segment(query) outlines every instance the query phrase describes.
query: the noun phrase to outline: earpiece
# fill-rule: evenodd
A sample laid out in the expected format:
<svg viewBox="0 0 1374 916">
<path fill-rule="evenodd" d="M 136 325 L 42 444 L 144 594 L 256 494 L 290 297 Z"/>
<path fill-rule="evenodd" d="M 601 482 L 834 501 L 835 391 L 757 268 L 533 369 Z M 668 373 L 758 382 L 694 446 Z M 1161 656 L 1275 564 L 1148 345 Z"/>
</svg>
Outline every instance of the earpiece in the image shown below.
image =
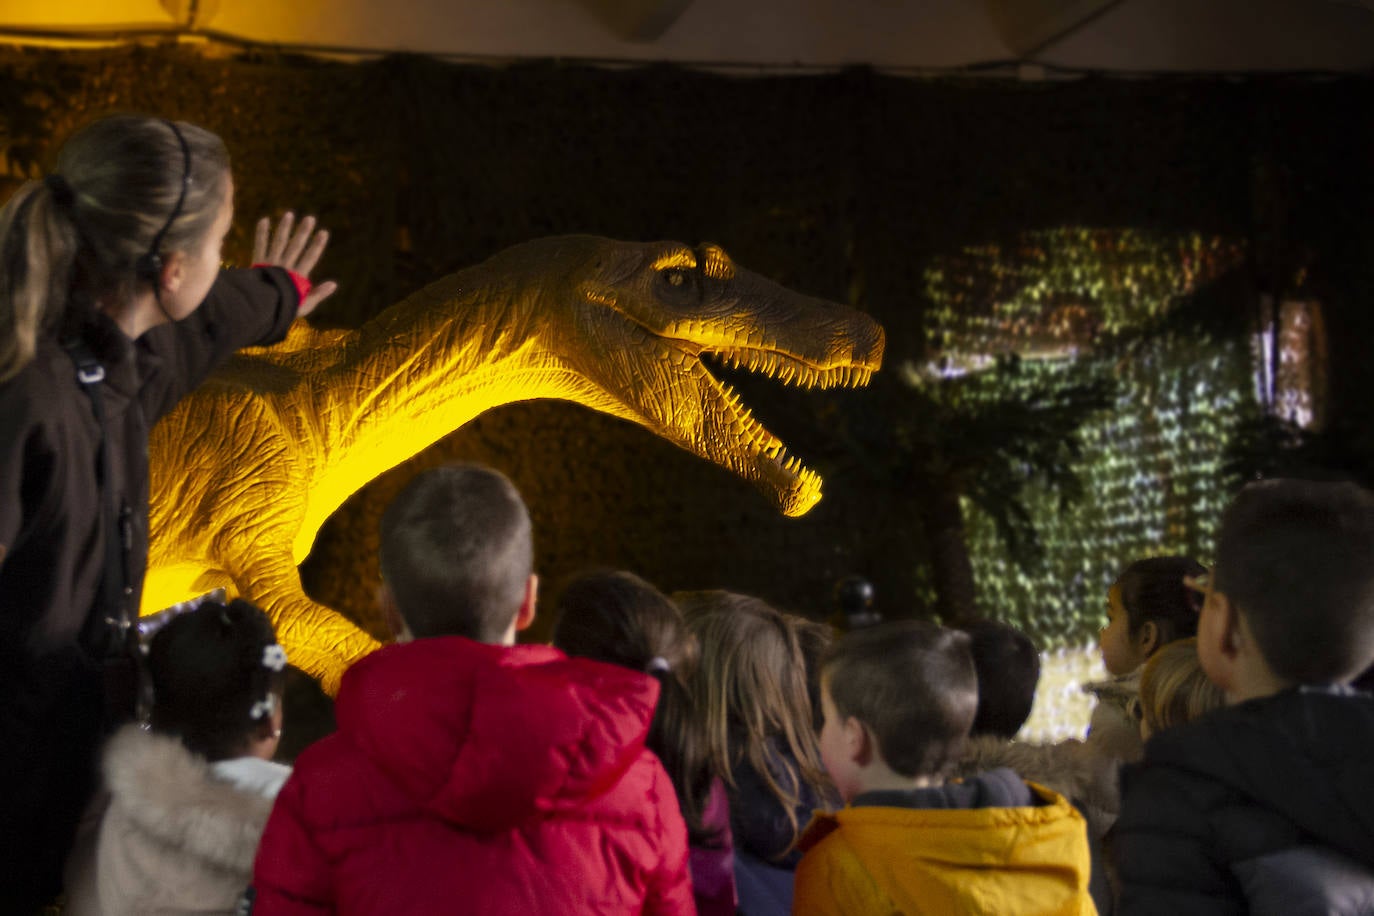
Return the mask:
<svg viewBox="0 0 1374 916">
<path fill-rule="evenodd" d="M 162 270 L 163 262 L 161 255 L 155 252 L 151 251 L 139 257 L 134 266 L 135 273 L 138 279 L 151 283 L 156 287 Z"/>
</svg>

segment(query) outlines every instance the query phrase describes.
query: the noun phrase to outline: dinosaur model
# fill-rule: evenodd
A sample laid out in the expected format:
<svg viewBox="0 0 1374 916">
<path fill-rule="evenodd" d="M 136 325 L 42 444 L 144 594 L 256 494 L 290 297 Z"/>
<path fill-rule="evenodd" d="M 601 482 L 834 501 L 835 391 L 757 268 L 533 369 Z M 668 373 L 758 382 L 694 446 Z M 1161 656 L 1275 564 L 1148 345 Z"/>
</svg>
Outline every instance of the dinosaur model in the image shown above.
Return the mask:
<svg viewBox="0 0 1374 916">
<path fill-rule="evenodd" d="M 803 515 L 820 497 L 820 477 L 800 464 L 703 363 L 702 356 L 804 387 L 863 386 L 882 361 L 883 329 L 854 309 L 797 294 L 734 265 L 720 248 L 669 243 L 625 243 L 585 235 L 538 239 L 505 250 L 482 264 L 443 278 L 379 314 L 356 331 L 315 330 L 300 320 L 276 347 L 242 351 L 152 431 L 151 548 L 142 611 L 147 614 L 220 587 L 257 603 L 269 613 L 293 661 L 332 693 L 347 666 L 378 643 L 341 615 L 305 596 L 296 571 L 328 516 L 366 483 L 492 407 L 537 398 L 565 399 L 632 421 L 757 485 L 788 515 Z"/>
</svg>

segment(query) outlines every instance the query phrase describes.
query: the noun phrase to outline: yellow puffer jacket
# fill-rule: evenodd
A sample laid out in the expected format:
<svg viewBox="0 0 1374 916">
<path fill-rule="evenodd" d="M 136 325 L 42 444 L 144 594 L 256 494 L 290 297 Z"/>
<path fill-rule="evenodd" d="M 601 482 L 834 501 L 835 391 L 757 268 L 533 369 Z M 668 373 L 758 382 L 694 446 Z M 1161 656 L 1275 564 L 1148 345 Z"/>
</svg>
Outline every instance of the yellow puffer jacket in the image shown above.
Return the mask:
<svg viewBox="0 0 1374 916">
<path fill-rule="evenodd" d="M 1032 807 L 998 807 L 963 809 L 920 809 L 862 806 L 845 808 L 834 814 L 817 814 L 800 842 L 806 854 L 796 870 L 793 916 L 893 916 L 991 914 L 1002 916 L 1097 916 L 1088 891 L 1090 864 L 1084 819 L 1065 798 L 1036 784 L 1029 787 L 1045 803 Z"/>
</svg>

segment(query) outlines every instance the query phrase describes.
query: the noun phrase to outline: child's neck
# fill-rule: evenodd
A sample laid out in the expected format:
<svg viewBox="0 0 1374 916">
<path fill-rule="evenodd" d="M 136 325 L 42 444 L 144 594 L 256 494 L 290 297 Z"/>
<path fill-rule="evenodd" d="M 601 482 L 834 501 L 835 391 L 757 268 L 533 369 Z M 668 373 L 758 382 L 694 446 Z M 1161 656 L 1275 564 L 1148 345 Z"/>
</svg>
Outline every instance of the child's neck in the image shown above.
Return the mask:
<svg viewBox="0 0 1374 916">
<path fill-rule="evenodd" d="M 946 781 L 939 776 L 925 775 L 912 777 L 900 774 L 883 764 L 875 763 L 860 777 L 857 794 L 880 791 L 902 791 L 941 786 Z"/>
<path fill-rule="evenodd" d="M 1228 682 L 1222 685 L 1228 704 L 1235 704 L 1249 700 L 1273 695 L 1294 686 L 1294 683 L 1276 674 L 1265 659 L 1254 636 L 1253 631 L 1244 617 L 1240 617 L 1237 638 L 1238 645 L 1232 658 Z"/>
<path fill-rule="evenodd" d="M 1273 695 L 1294 686 L 1293 682 L 1284 679 L 1273 673 L 1266 664 L 1260 664 L 1238 665 L 1232 684 L 1225 692 L 1228 704 L 1236 704 L 1249 700 Z"/>
</svg>

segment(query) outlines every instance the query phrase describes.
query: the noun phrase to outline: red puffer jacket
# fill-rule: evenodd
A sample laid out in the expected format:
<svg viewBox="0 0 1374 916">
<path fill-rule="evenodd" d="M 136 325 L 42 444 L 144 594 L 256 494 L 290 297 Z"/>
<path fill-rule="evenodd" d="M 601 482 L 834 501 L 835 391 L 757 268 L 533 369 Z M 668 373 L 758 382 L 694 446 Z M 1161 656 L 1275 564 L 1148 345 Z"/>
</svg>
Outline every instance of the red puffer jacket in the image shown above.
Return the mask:
<svg viewBox="0 0 1374 916">
<path fill-rule="evenodd" d="M 255 914 L 565 914 L 694 913 L 686 831 L 671 784 L 657 759 L 643 745 L 659 690 L 654 679 L 616 666 L 568 657 L 546 646 L 499 647 L 447 636 L 387 647 L 357 663 L 344 677 L 337 704 L 338 732 L 303 752 L 268 821 L 255 864 Z"/>
</svg>

